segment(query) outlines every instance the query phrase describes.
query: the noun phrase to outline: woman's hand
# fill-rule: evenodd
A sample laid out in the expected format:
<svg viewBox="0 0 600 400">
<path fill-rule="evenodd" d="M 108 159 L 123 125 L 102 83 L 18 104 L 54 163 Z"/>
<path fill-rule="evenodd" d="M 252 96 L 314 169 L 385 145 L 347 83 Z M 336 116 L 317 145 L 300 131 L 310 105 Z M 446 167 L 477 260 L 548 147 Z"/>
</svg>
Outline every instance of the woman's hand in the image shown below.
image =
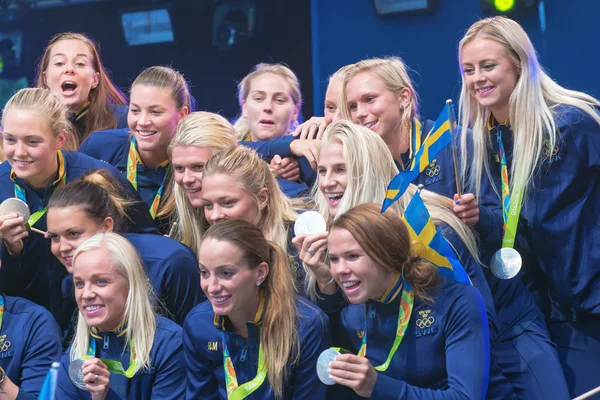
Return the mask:
<svg viewBox="0 0 600 400">
<path fill-rule="evenodd" d="M 321 139 L 327 125 L 324 117 L 313 117 L 297 126 L 292 135 L 299 139 Z"/>
<path fill-rule="evenodd" d="M 290 144 L 290 150 L 295 156 L 300 157 L 305 157 L 309 162 L 312 168 L 315 170 L 317 169 L 317 162 L 316 157 L 318 146 L 321 140 L 293 140 Z"/>
<path fill-rule="evenodd" d="M 332 380 L 337 384 L 346 386 L 354 390 L 359 396 L 368 398 L 372 396 L 373 389 L 377 380 L 377 373 L 367 358 L 357 356 L 353 354 L 343 354 L 336 357 L 334 361 L 330 364 L 329 375 Z"/>
<path fill-rule="evenodd" d="M 295 182 L 299 181 L 300 177 L 300 171 L 298 163 L 295 159 L 289 157 L 281 158 L 279 155 L 275 155 L 271 161 L 270 165 L 271 169 L 275 175 L 283 179 Z"/>
<path fill-rule="evenodd" d="M 82 371 L 84 378 L 83 380 L 86 384 L 86 390 L 91 393 L 91 398 L 94 400 L 104 400 L 109 392 L 110 372 L 104 363 L 99 358 L 91 357 L 84 362 Z"/>
<path fill-rule="evenodd" d="M 12 213 L 0 216 L 0 236 L 4 241 L 9 252 L 12 256 L 16 256 L 20 254 L 23 248 L 23 244 L 22 239 L 28 236 L 29 234 L 25 227 L 25 222 L 23 217 L 16 213 Z"/>
<path fill-rule="evenodd" d="M 325 294 L 334 294 L 337 289 L 333 280 L 328 266 L 325 262 L 325 253 L 327 249 L 328 239 L 328 232 L 298 236 L 292 239 L 292 243 L 299 253 L 299 257 L 306 267 L 308 267 L 315 276 L 321 292 Z"/>
<path fill-rule="evenodd" d="M 454 196 L 454 200 L 455 204 L 453 208 L 454 213 L 463 221 L 466 225 L 473 226 L 477 224 L 479 220 L 480 210 L 479 212 L 478 202 L 475 196 L 471 193 L 467 193 L 459 197 L 456 193 Z"/>
</svg>

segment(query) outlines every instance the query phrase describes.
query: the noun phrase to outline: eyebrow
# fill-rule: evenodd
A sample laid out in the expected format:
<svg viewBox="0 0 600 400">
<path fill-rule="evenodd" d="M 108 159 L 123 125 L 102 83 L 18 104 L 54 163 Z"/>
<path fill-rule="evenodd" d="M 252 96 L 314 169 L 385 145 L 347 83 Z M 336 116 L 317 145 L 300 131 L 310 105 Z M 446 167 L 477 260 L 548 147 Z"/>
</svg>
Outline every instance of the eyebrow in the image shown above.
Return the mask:
<svg viewBox="0 0 600 400">
<path fill-rule="evenodd" d="M 87 54 L 81 53 L 79 53 L 74 56 L 76 57 L 82 57 L 89 58 Z M 62 56 L 66 57 L 66 54 L 62 53 L 59 53 L 55 54 L 51 57 Z"/>
<path fill-rule="evenodd" d="M 164 105 L 160 104 L 153 104 L 155 105 L 151 105 L 147 108 L 153 109 L 151 108 L 167 108 Z M 141 108 L 138 104 L 131 102 L 130 101 L 130 106 Z"/>
<path fill-rule="evenodd" d="M 44 136 L 36 134 L 27 134 L 23 137 L 26 139 L 30 138 L 34 138 L 43 139 L 44 137 Z M 3 137 L 6 136 L 14 136 L 14 134 L 4 131 L 6 132 L 0 132 L 0 133 Z"/>
</svg>

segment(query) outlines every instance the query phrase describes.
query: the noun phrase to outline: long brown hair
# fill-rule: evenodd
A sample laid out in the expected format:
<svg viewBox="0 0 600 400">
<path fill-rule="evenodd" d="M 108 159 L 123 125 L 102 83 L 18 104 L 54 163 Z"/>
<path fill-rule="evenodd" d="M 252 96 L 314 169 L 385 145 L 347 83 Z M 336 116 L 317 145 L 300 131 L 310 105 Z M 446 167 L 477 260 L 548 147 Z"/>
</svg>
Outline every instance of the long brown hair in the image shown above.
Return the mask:
<svg viewBox="0 0 600 400">
<path fill-rule="evenodd" d="M 94 71 L 98 73 L 99 78 L 99 82 L 96 88 L 91 89 L 88 97 L 90 102 L 89 110 L 83 118 L 85 118 L 85 132 L 81 132 L 81 142 L 92 133 L 101 130 L 117 128 L 117 120 L 111 109 L 110 105 L 127 105 L 127 100 L 123 93 L 111 80 L 107 71 L 104 67 L 101 60 L 99 46 L 88 36 L 82 33 L 64 32 L 53 36 L 46 47 L 38 65 L 36 75 L 36 87 L 44 88 L 48 88 L 44 75 L 44 73 L 48 67 L 52 48 L 57 42 L 64 40 L 78 40 L 85 43 L 91 55 L 91 61 Z"/>
<path fill-rule="evenodd" d="M 243 220 L 233 219 L 220 222 L 210 227 L 206 232 L 204 237 L 231 243 L 241 251 L 241 259 L 249 269 L 253 270 L 264 262 L 268 264 L 269 270 L 267 277 L 261 285 L 260 290 L 265 299 L 265 309 L 262 324 L 261 336 L 265 360 L 268 367 L 268 381 L 277 399 L 281 398 L 289 376 L 290 366 L 298 361 L 300 350 L 300 343 L 297 326 L 298 312 L 296 306 L 296 299 L 294 281 L 286 252 L 276 244 L 267 240 L 259 228 Z"/>
<path fill-rule="evenodd" d="M 439 274 L 435 266 L 423 260 L 413 252 L 409 234 L 404 222 L 396 212 L 389 210 L 384 213 L 380 212 L 381 206 L 373 203 L 363 203 L 351 209 L 333 221 L 329 232 L 336 228 L 344 229 L 350 232 L 366 254 L 376 263 L 389 270 L 399 272 L 405 280 L 409 282 L 414 290 L 415 296 L 421 299 L 431 301 L 431 297 L 427 294 L 438 284 Z"/>
</svg>

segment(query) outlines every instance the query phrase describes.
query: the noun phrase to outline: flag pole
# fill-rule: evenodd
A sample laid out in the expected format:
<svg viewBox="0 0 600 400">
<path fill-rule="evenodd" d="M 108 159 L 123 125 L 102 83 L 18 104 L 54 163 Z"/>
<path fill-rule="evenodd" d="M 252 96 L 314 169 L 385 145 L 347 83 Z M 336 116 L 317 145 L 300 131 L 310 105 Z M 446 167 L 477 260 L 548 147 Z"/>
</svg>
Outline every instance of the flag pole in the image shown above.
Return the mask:
<svg viewBox="0 0 600 400">
<path fill-rule="evenodd" d="M 450 98 L 445 102 L 448 106 L 448 118 L 450 126 L 449 131 L 450 131 L 452 152 L 453 158 L 454 169 L 455 175 L 456 189 L 458 197 L 462 197 L 462 191 L 460 181 L 460 177 L 458 169 L 458 165 L 456 149 L 455 142 L 455 133 L 456 121 L 454 113 L 452 108 L 453 102 Z"/>
</svg>

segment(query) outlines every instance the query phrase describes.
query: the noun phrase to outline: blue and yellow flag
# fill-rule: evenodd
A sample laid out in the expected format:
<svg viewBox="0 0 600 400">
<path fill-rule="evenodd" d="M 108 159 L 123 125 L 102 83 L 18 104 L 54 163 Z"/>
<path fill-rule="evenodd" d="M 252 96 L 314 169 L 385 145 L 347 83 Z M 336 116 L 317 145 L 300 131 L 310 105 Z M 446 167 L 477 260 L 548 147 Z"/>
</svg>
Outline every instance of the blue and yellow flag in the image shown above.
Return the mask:
<svg viewBox="0 0 600 400">
<path fill-rule="evenodd" d="M 41 400 L 55 400 L 55 395 L 59 365 L 59 362 L 54 362 L 48 372 L 42 386 L 38 399 Z"/>
<path fill-rule="evenodd" d="M 419 242 L 415 247 L 415 251 L 425 259 L 438 267 L 440 274 L 441 275 L 454 280 L 458 282 L 470 285 L 471 283 L 469 278 L 451 246 L 437 229 L 431 217 L 420 196 L 420 191 L 417 191 L 406 209 L 402 218 L 406 225 L 412 242 Z"/>
<path fill-rule="evenodd" d="M 406 189 L 425 169 L 434 159 L 440 151 L 452 142 L 451 129 L 450 131 L 451 121 L 456 121 L 453 105 L 446 104 L 437 119 L 433 127 L 420 147 L 415 155 L 410 169 L 406 171 L 401 172 L 394 177 L 388 186 L 382 208 L 382 213 L 399 199 Z"/>
</svg>

